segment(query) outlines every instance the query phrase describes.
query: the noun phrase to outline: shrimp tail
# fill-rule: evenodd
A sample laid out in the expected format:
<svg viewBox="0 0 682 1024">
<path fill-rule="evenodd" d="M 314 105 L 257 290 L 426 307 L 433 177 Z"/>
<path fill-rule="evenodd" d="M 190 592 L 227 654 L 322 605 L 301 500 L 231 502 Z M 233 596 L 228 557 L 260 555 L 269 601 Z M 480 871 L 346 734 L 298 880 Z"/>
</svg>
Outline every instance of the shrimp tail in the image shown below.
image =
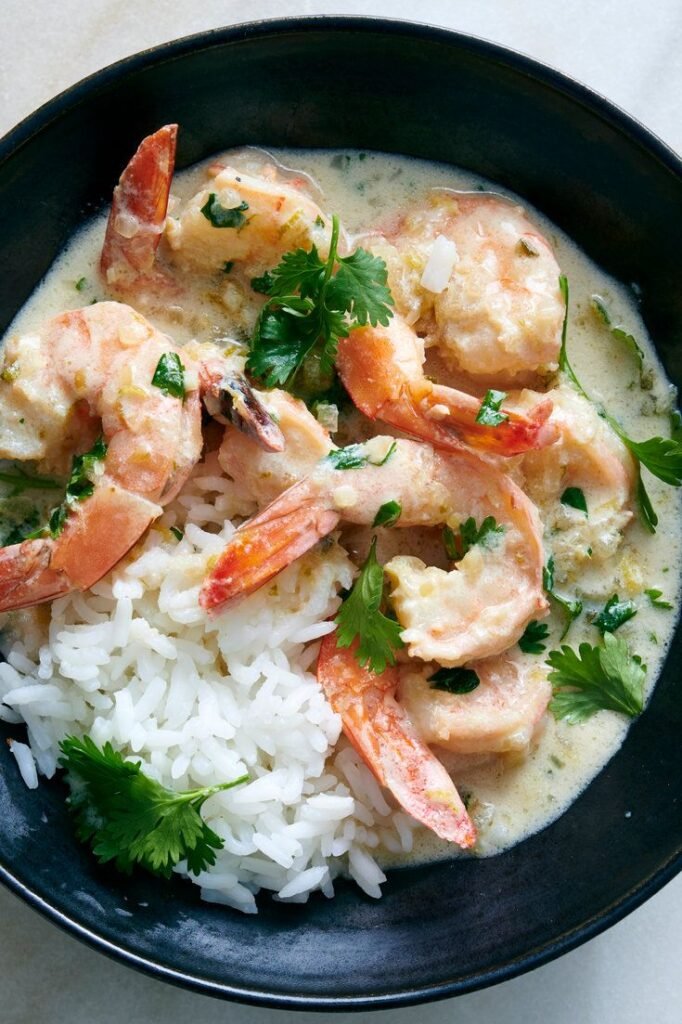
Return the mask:
<svg viewBox="0 0 682 1024">
<path fill-rule="evenodd" d="M 71 589 L 69 581 L 63 572 L 53 570 L 50 565 L 53 546 L 53 542 L 49 539 L 29 540 L 0 549 L 0 612 L 4 612 L 27 607 L 54 599 L 66 593 Z"/>
<path fill-rule="evenodd" d="M 476 422 L 481 407 L 481 400 L 455 389 L 435 384 L 419 404 L 423 416 L 441 432 L 451 428 L 459 440 L 476 449 L 505 456 L 513 456 L 548 446 L 556 440 L 558 433 L 556 426 L 549 422 L 553 407 L 551 399 L 544 399 L 526 414 L 502 408 L 501 413 L 506 416 L 506 420 L 495 426 L 489 426 Z M 423 437 L 436 445 L 442 447 L 435 438 Z"/>
<path fill-rule="evenodd" d="M 163 288 L 169 284 L 162 274 L 153 270 L 156 252 L 165 225 L 171 181 L 174 169 L 178 126 L 170 123 L 144 139 L 124 170 L 114 191 L 100 262 L 101 270 L 107 284 L 122 290 L 147 284 Z"/>
<path fill-rule="evenodd" d="M 202 397 L 208 413 L 214 418 L 226 424 L 231 423 L 258 443 L 261 448 L 270 452 L 282 452 L 285 448 L 285 440 L 281 430 L 271 416 L 256 392 L 243 375 L 235 372 L 225 373 L 215 360 L 202 364 L 200 371 Z"/>
<path fill-rule="evenodd" d="M 299 485 L 295 485 L 260 514 L 240 527 L 220 555 L 204 581 L 199 598 L 200 605 L 207 611 L 216 611 L 228 603 L 246 596 L 264 585 L 282 570 L 309 550 L 323 537 L 328 535 L 338 524 L 340 514 L 328 508 L 318 499 L 305 499 L 298 503 Z"/>
<path fill-rule="evenodd" d="M 398 669 L 393 667 L 378 675 L 358 665 L 353 648 L 338 649 L 334 633 L 323 638 L 317 668 L 318 679 L 334 710 L 341 716 L 345 733 L 383 786 L 387 787 L 406 812 L 441 837 L 466 849 L 475 843 L 476 831 L 452 780 L 440 762 L 420 738 L 405 710 L 394 698 L 398 680 Z"/>
</svg>

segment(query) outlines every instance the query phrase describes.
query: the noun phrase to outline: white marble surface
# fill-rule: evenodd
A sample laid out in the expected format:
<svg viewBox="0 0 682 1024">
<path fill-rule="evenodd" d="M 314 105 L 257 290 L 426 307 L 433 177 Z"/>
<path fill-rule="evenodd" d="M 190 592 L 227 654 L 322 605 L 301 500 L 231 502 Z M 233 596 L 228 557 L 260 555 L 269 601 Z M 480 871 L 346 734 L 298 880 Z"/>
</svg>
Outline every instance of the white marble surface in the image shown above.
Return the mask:
<svg viewBox="0 0 682 1024">
<path fill-rule="evenodd" d="M 478 34 L 526 52 L 573 75 L 631 112 L 677 150 L 682 150 L 682 6 L 678 0 L 566 0 L 560 5 L 533 0 L 422 0 L 419 5 L 403 0 L 251 0 L 248 4 L 225 0 L 35 0 L 3 0 L 0 40 L 0 134 L 46 100 L 83 76 L 132 52 L 182 35 L 235 22 L 288 14 L 374 14 L 418 19 Z M 678 1024 L 682 1019 L 682 880 L 681 876 L 639 910 L 605 934 L 548 966 L 492 989 L 425 1007 L 370 1013 L 307 1016 L 311 1022 L 385 1021 L 426 1024 L 483 1022 L 490 1024 Z M 4 890 L 0 890 L 0 1021 L 4 1024 L 111 1024 L 115 1022 L 180 1024 L 196 1017 L 206 1024 L 229 1021 L 233 1024 L 288 1024 L 297 1014 L 225 1004 L 170 987 L 129 971 L 67 938 Z"/>
</svg>

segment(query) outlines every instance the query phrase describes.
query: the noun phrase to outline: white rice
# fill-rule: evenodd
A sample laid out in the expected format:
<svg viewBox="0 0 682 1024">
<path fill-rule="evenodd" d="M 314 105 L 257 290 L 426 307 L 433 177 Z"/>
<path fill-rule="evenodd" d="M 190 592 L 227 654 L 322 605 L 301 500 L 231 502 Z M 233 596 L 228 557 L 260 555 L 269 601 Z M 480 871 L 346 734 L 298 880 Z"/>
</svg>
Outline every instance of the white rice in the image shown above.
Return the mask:
<svg viewBox="0 0 682 1024">
<path fill-rule="evenodd" d="M 212 796 L 203 807 L 203 817 L 225 842 L 214 867 L 190 879 L 201 887 L 202 898 L 255 914 L 255 893 L 264 888 L 281 901 L 303 902 L 316 890 L 332 897 L 334 877 L 349 874 L 368 895 L 378 897 L 385 877 L 373 855 L 382 845 L 391 852 L 410 851 L 414 824 L 404 813 L 396 812 L 355 750 L 340 736 L 341 728 L 313 674 L 319 638 L 332 629 L 329 619 L 339 605 L 338 591 L 352 582 L 352 563 L 335 542 L 323 553 L 313 551 L 279 575 L 273 583 L 221 615 L 209 619 L 198 605 L 198 594 L 209 557 L 219 551 L 240 518 L 252 511 L 233 482 L 222 476 L 213 453 L 197 469 L 183 491 L 125 563 L 89 591 L 53 601 L 46 625 L 43 611 L 7 616 L 0 649 L 8 661 L 0 664 L 0 720 L 27 724 L 28 744 L 12 742 L 12 752 L 27 786 L 37 786 L 37 772 L 50 778 L 57 767 L 59 741 L 69 734 L 88 734 L 100 745 L 108 740 L 125 755 L 143 762 L 143 770 L 170 788 L 179 790 L 221 783 L 249 773 L 248 784 Z M 169 530 L 170 525 L 185 530 L 180 542 Z"/>
</svg>

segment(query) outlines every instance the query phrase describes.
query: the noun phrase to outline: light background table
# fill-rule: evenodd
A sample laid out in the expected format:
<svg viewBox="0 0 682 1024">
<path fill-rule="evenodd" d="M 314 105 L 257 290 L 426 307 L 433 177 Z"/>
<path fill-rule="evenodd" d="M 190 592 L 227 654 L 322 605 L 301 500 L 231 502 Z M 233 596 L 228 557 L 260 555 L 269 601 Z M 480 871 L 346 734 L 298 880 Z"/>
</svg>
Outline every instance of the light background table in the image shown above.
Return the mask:
<svg viewBox="0 0 682 1024">
<path fill-rule="evenodd" d="M 5 132 L 44 101 L 87 74 L 133 52 L 182 35 L 235 22 L 292 14 L 374 14 L 420 20 L 470 32 L 516 48 L 571 74 L 631 112 L 680 152 L 682 148 L 682 5 L 677 0 L 566 0 L 559 5 L 540 0 L 425 0 L 418 4 L 401 0 L 253 0 L 243 3 L 215 0 L 5 0 L 0 6 L 0 134 Z M 486 991 L 427 1006 L 375 1013 L 305 1015 L 312 1022 L 395 1024 L 565 1024 L 680 1024 L 682 1020 L 682 880 L 681 876 L 641 908 L 606 933 L 555 962 L 525 976 Z M 0 889 L 0 1023 L 5 1024 L 148 1024 L 183 1024 L 194 1019 L 206 1024 L 288 1024 L 302 1014 L 225 1004 L 173 988 L 137 974 L 96 954 L 57 930 L 7 892 Z"/>
</svg>

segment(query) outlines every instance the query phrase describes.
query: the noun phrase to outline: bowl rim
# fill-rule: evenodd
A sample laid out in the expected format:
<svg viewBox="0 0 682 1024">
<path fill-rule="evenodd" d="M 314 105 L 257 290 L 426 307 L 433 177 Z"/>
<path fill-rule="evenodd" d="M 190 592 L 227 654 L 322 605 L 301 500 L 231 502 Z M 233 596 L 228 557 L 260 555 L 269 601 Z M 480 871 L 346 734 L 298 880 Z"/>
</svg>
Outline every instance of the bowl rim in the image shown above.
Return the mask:
<svg viewBox="0 0 682 1024">
<path fill-rule="evenodd" d="M 548 64 L 512 48 L 472 34 L 422 22 L 373 16 L 332 14 L 259 19 L 200 31 L 138 51 L 82 78 L 38 107 L 0 138 L 0 165 L 44 129 L 95 91 L 151 66 L 164 63 L 193 52 L 275 35 L 318 32 L 359 32 L 403 36 L 449 45 L 511 68 L 569 98 L 600 118 L 662 164 L 665 169 L 682 180 L 682 156 L 634 117 L 602 94 Z M 0 882 L 40 914 L 93 949 L 150 976 L 205 995 L 266 1007 L 294 1010 L 339 1010 L 385 1009 L 444 999 L 489 987 L 549 963 L 611 927 L 641 905 L 682 871 L 682 846 L 676 854 L 606 908 L 542 946 L 536 947 L 512 961 L 463 978 L 383 992 L 359 995 L 302 995 L 239 986 L 192 974 L 129 950 L 124 944 L 107 939 L 73 915 L 59 909 L 35 891 L 15 872 L 0 861 Z"/>
</svg>

